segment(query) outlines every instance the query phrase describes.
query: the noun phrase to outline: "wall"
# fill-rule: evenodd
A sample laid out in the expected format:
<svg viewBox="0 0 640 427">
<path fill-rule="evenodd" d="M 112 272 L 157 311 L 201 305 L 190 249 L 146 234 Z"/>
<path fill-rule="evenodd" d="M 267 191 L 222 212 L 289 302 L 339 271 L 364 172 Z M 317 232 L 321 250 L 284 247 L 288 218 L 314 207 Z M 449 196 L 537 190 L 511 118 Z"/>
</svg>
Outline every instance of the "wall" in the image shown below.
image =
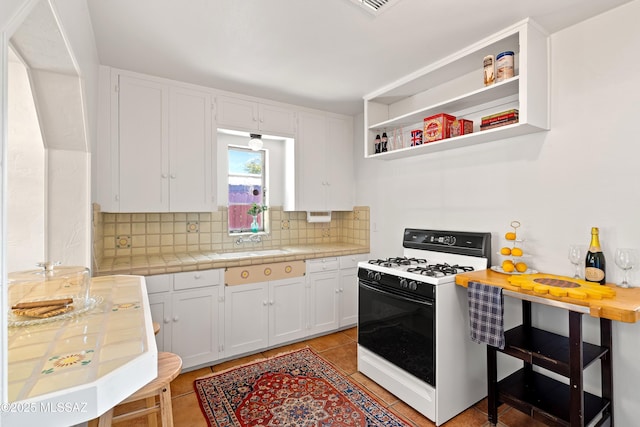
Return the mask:
<svg viewBox="0 0 640 427">
<path fill-rule="evenodd" d="M 635 128 L 640 112 L 640 60 L 635 53 L 640 51 L 640 31 L 636 22 L 640 12 L 640 0 L 626 5 L 551 35 L 551 131 L 414 158 L 391 161 L 364 160 L 362 152 L 362 116 L 356 128 L 356 149 L 357 204 L 371 206 L 371 257 L 401 254 L 401 231 L 406 227 L 483 231 L 492 232 L 494 249 L 503 246 L 502 237 L 513 219 L 522 222 L 521 234 L 526 239 L 525 250 L 532 254 L 531 263 L 538 270 L 557 274 L 572 275 L 572 267 L 567 258 L 569 244 L 589 244 L 591 226 L 600 226 L 601 241 L 607 260 L 607 280 L 619 283 L 621 274 L 614 264 L 613 255 L 617 247 L 640 248 L 640 169 L 637 164 L 640 154 Z M 616 425 L 636 425 L 640 412 L 634 385 L 640 383 L 640 370 L 638 364 L 640 324 L 615 324 L 614 329 L 614 370 Z M 560 310 L 537 308 L 536 322 L 544 327 L 566 333 L 566 314 Z M 585 338 L 593 342 L 599 341 L 597 320 L 585 319 Z M 593 391 L 599 390 L 599 367 L 592 367 L 586 373 L 587 387 Z M 631 279 L 640 286 L 640 275 L 636 272 Z"/>
<path fill-rule="evenodd" d="M 7 255 L 6 263 L 8 272 L 36 269 L 36 263 L 45 260 L 45 153 L 27 73 L 23 64 L 15 57 L 9 63 L 8 75 L 9 85 L 9 131 L 7 153 Z"/>
</svg>

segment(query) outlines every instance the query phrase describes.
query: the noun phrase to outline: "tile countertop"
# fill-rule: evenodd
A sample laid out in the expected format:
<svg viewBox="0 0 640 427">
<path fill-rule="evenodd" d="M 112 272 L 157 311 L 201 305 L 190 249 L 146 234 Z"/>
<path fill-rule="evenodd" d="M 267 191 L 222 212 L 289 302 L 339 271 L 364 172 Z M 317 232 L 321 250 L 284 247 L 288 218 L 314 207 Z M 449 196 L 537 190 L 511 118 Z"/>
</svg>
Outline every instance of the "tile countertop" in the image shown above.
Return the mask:
<svg viewBox="0 0 640 427">
<path fill-rule="evenodd" d="M 243 266 L 275 262 L 289 261 L 369 253 L 369 247 L 343 243 L 331 243 L 327 244 L 290 246 L 275 248 L 264 248 L 244 246 L 241 251 L 224 253 L 204 252 L 174 253 L 112 257 L 106 257 L 100 261 L 94 275 L 99 276 L 117 274 L 150 275 L 221 268 L 239 266 Z"/>
<path fill-rule="evenodd" d="M 8 404 L 4 404 L 0 413 L 0 424 L 7 426 L 42 425 L 54 426 L 75 425 L 97 417 L 149 382 L 157 376 L 157 351 L 144 279 L 139 276 L 107 276 L 91 279 L 91 297 L 96 301 L 83 312 L 61 317 L 54 321 L 39 324 L 33 321 L 21 322 L 8 328 Z M 62 288 L 47 295 L 52 299 L 65 296 Z"/>
</svg>

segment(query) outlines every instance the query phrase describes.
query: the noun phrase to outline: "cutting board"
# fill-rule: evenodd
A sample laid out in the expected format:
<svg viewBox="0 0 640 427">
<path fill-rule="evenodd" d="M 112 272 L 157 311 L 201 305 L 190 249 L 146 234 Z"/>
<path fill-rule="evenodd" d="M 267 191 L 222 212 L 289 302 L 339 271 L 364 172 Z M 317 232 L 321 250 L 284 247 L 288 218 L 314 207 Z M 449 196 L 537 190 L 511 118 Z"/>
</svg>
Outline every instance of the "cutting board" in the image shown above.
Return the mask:
<svg viewBox="0 0 640 427">
<path fill-rule="evenodd" d="M 533 274 L 529 275 L 515 275 L 508 278 L 510 284 L 523 290 L 529 290 L 541 295 L 548 294 L 558 297 L 569 297 L 582 300 L 593 299 L 599 300 L 605 298 L 611 298 L 615 297 L 616 293 L 615 289 L 609 287 L 603 286 L 598 283 L 588 282 L 584 280 L 572 278 L 564 276 L 549 274 Z"/>
</svg>

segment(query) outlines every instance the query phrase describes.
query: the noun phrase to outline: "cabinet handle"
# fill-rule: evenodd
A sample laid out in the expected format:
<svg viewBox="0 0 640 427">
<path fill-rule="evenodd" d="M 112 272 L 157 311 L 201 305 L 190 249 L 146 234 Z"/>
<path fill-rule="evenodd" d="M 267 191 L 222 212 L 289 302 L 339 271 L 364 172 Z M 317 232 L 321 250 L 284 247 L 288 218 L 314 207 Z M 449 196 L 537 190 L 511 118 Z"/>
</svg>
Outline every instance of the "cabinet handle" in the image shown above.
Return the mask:
<svg viewBox="0 0 640 427">
<path fill-rule="evenodd" d="M 194 274 L 194 278 L 196 279 L 200 279 L 201 278 L 201 274 Z"/>
<path fill-rule="evenodd" d="M 176 179 L 176 175 L 175 174 L 171 174 L 170 177 L 172 179 Z"/>
<path fill-rule="evenodd" d="M 274 305 L 274 301 L 272 299 L 269 303 L 269 305 L 273 306 Z"/>
<path fill-rule="evenodd" d="M 340 291 L 340 289 L 335 289 L 335 293 L 339 293 Z"/>
<path fill-rule="evenodd" d="M 268 305 L 268 301 L 264 300 L 266 301 L 263 301 L 263 306 L 267 306 Z"/>
<path fill-rule="evenodd" d="M 170 322 L 170 318 L 165 317 L 163 320 L 163 321 L 165 324 L 169 324 Z"/>
<path fill-rule="evenodd" d="M 178 316 L 174 316 L 173 319 L 174 322 L 178 322 L 179 321 L 179 317 Z"/>
<path fill-rule="evenodd" d="M 340 292 L 343 293 L 344 291 L 344 289 L 342 288 L 340 288 Z"/>
<path fill-rule="evenodd" d="M 161 176 L 161 178 L 165 179 L 169 176 L 165 173 L 162 173 Z"/>
</svg>

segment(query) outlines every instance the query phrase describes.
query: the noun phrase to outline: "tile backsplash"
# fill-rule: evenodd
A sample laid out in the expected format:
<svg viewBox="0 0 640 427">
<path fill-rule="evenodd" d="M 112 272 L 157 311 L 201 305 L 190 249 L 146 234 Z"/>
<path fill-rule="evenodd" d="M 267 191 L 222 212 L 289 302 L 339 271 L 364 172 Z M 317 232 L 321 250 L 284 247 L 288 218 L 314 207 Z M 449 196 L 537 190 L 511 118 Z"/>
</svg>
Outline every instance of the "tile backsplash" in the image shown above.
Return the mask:
<svg viewBox="0 0 640 427">
<path fill-rule="evenodd" d="M 99 264 L 102 257 L 146 255 L 167 253 L 202 252 L 228 252 L 245 250 L 249 247 L 261 249 L 277 248 L 283 246 L 342 242 L 365 246 L 369 246 L 369 207 L 356 207 L 351 211 L 332 212 L 331 223 L 307 223 L 307 212 L 285 212 L 279 207 L 271 207 L 268 212 L 269 230 L 268 234 L 261 234 L 261 243 L 235 244 L 237 236 L 230 236 L 227 231 L 227 207 L 222 208 L 215 212 L 189 213 L 101 213 L 99 205 L 93 204 L 93 230 L 94 264 Z"/>
</svg>

